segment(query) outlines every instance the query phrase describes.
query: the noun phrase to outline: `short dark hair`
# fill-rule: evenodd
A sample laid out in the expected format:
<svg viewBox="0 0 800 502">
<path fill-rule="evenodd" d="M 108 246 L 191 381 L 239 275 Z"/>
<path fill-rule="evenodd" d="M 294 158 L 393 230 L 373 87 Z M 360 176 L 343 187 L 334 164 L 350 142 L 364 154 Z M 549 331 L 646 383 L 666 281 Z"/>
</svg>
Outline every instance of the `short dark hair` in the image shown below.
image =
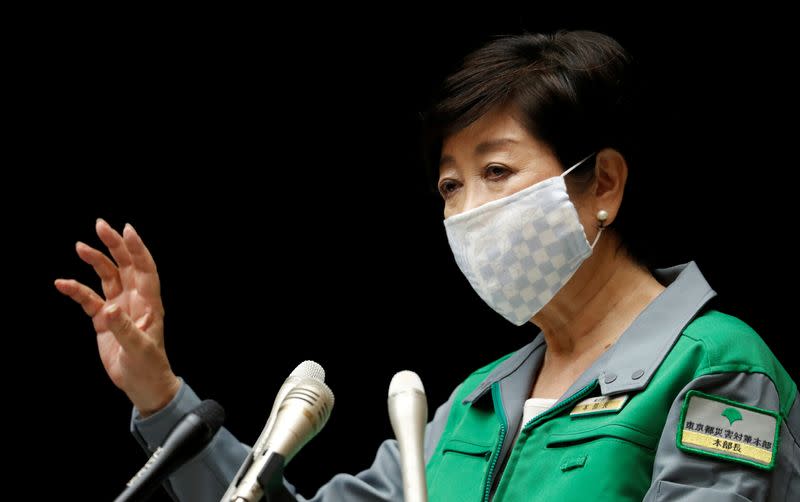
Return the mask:
<svg viewBox="0 0 800 502">
<path fill-rule="evenodd" d="M 646 246 L 630 227 L 627 209 L 630 189 L 637 179 L 636 167 L 631 167 L 635 143 L 632 137 L 636 124 L 633 103 L 635 92 L 632 59 L 619 43 L 607 35 L 589 31 L 561 31 L 551 34 L 527 34 L 498 38 L 467 56 L 461 68 L 445 80 L 438 102 L 426 117 L 427 161 L 437 177 L 442 140 L 468 126 L 490 111 L 502 107 L 509 107 L 523 125 L 534 137 L 547 144 L 565 169 L 588 155 L 604 148 L 615 148 L 626 158 L 630 168 L 624 201 L 612 227 L 618 234 L 627 251 L 641 264 L 648 265 Z M 578 169 L 591 179 L 593 162 L 587 162 Z"/>
</svg>

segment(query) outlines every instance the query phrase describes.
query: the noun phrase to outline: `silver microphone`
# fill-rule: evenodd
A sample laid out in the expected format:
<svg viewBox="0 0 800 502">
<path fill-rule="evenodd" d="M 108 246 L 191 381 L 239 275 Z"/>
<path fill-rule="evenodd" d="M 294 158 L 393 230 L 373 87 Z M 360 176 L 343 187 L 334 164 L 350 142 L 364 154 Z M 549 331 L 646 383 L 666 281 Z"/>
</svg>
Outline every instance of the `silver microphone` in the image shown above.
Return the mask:
<svg viewBox="0 0 800 502">
<path fill-rule="evenodd" d="M 233 488 L 231 496 L 223 496 L 222 502 L 258 502 L 267 490 L 269 482 L 282 483 L 282 478 L 278 479 L 284 467 L 304 445 L 321 430 L 329 418 L 334 402 L 333 394 L 326 384 L 314 378 L 306 377 L 297 381 L 281 402 L 268 435 L 264 438 L 262 451 L 253 453 L 246 461 L 245 472 L 238 483 L 234 481 L 235 486 L 229 487 L 229 491 Z"/>
<path fill-rule="evenodd" d="M 263 452 L 266 440 L 270 433 L 274 425 L 275 419 L 281 403 L 292 388 L 300 381 L 306 378 L 312 378 L 324 382 L 325 380 L 325 372 L 322 366 L 314 361 L 307 360 L 300 363 L 289 375 L 279 390 L 274 401 L 271 411 L 265 426 L 259 437 L 254 444 L 253 449 L 254 454 Z"/>
<path fill-rule="evenodd" d="M 404 494 L 404 501 L 409 502 L 428 502 L 424 458 L 424 433 L 427 420 L 427 401 L 422 383 L 418 375 L 411 371 L 401 371 L 394 375 L 389 386 L 388 399 L 388 407 L 391 424 L 398 442 L 400 455 Z"/>
<path fill-rule="evenodd" d="M 231 500 L 234 491 L 253 462 L 259 455 L 265 451 L 266 442 L 274 426 L 275 420 L 282 402 L 297 383 L 305 379 L 310 378 L 324 382 L 325 378 L 325 372 L 321 365 L 311 360 L 307 360 L 300 363 L 290 374 L 283 383 L 276 396 L 269 416 L 266 423 L 248 456 L 242 464 L 221 500 L 227 502 Z"/>
</svg>

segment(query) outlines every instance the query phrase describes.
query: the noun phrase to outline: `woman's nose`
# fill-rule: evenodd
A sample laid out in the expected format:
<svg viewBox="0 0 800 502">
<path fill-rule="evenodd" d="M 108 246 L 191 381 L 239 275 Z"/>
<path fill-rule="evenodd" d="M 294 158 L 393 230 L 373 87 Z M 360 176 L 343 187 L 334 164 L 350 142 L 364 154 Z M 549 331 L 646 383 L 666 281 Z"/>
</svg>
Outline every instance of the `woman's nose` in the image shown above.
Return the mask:
<svg viewBox="0 0 800 502">
<path fill-rule="evenodd" d="M 475 185 L 469 186 L 465 185 L 462 189 L 462 197 L 460 203 L 453 214 L 458 214 L 478 207 L 492 200 L 491 194 L 480 185 Z"/>
</svg>

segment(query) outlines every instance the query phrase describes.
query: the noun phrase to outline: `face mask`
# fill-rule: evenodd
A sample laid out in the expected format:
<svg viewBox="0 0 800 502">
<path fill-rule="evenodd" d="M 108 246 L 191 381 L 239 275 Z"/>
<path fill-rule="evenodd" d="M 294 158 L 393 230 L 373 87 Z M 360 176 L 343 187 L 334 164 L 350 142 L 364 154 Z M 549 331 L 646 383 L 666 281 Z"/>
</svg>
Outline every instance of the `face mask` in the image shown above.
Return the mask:
<svg viewBox="0 0 800 502">
<path fill-rule="evenodd" d="M 544 180 L 507 197 L 489 202 L 478 207 L 444 220 L 448 240 L 458 266 L 478 294 L 488 305 L 515 325 L 523 325 L 542 309 L 568 281 L 591 252 L 600 235 L 589 245 L 576 210 L 568 196 L 564 180 L 564 176 L 594 155 L 589 155 L 559 176 Z"/>
</svg>

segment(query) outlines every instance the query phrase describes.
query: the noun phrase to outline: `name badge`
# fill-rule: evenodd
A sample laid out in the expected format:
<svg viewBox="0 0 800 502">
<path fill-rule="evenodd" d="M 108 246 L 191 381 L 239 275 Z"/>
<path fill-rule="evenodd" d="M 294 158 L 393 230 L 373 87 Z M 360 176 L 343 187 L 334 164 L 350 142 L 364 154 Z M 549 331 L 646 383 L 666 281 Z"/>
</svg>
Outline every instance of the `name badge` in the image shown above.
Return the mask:
<svg viewBox="0 0 800 502">
<path fill-rule="evenodd" d="M 570 416 L 574 418 L 594 415 L 598 414 L 615 413 L 620 411 L 630 397 L 626 394 L 611 396 L 602 396 L 585 399 L 577 404 L 570 413 Z"/>
</svg>

